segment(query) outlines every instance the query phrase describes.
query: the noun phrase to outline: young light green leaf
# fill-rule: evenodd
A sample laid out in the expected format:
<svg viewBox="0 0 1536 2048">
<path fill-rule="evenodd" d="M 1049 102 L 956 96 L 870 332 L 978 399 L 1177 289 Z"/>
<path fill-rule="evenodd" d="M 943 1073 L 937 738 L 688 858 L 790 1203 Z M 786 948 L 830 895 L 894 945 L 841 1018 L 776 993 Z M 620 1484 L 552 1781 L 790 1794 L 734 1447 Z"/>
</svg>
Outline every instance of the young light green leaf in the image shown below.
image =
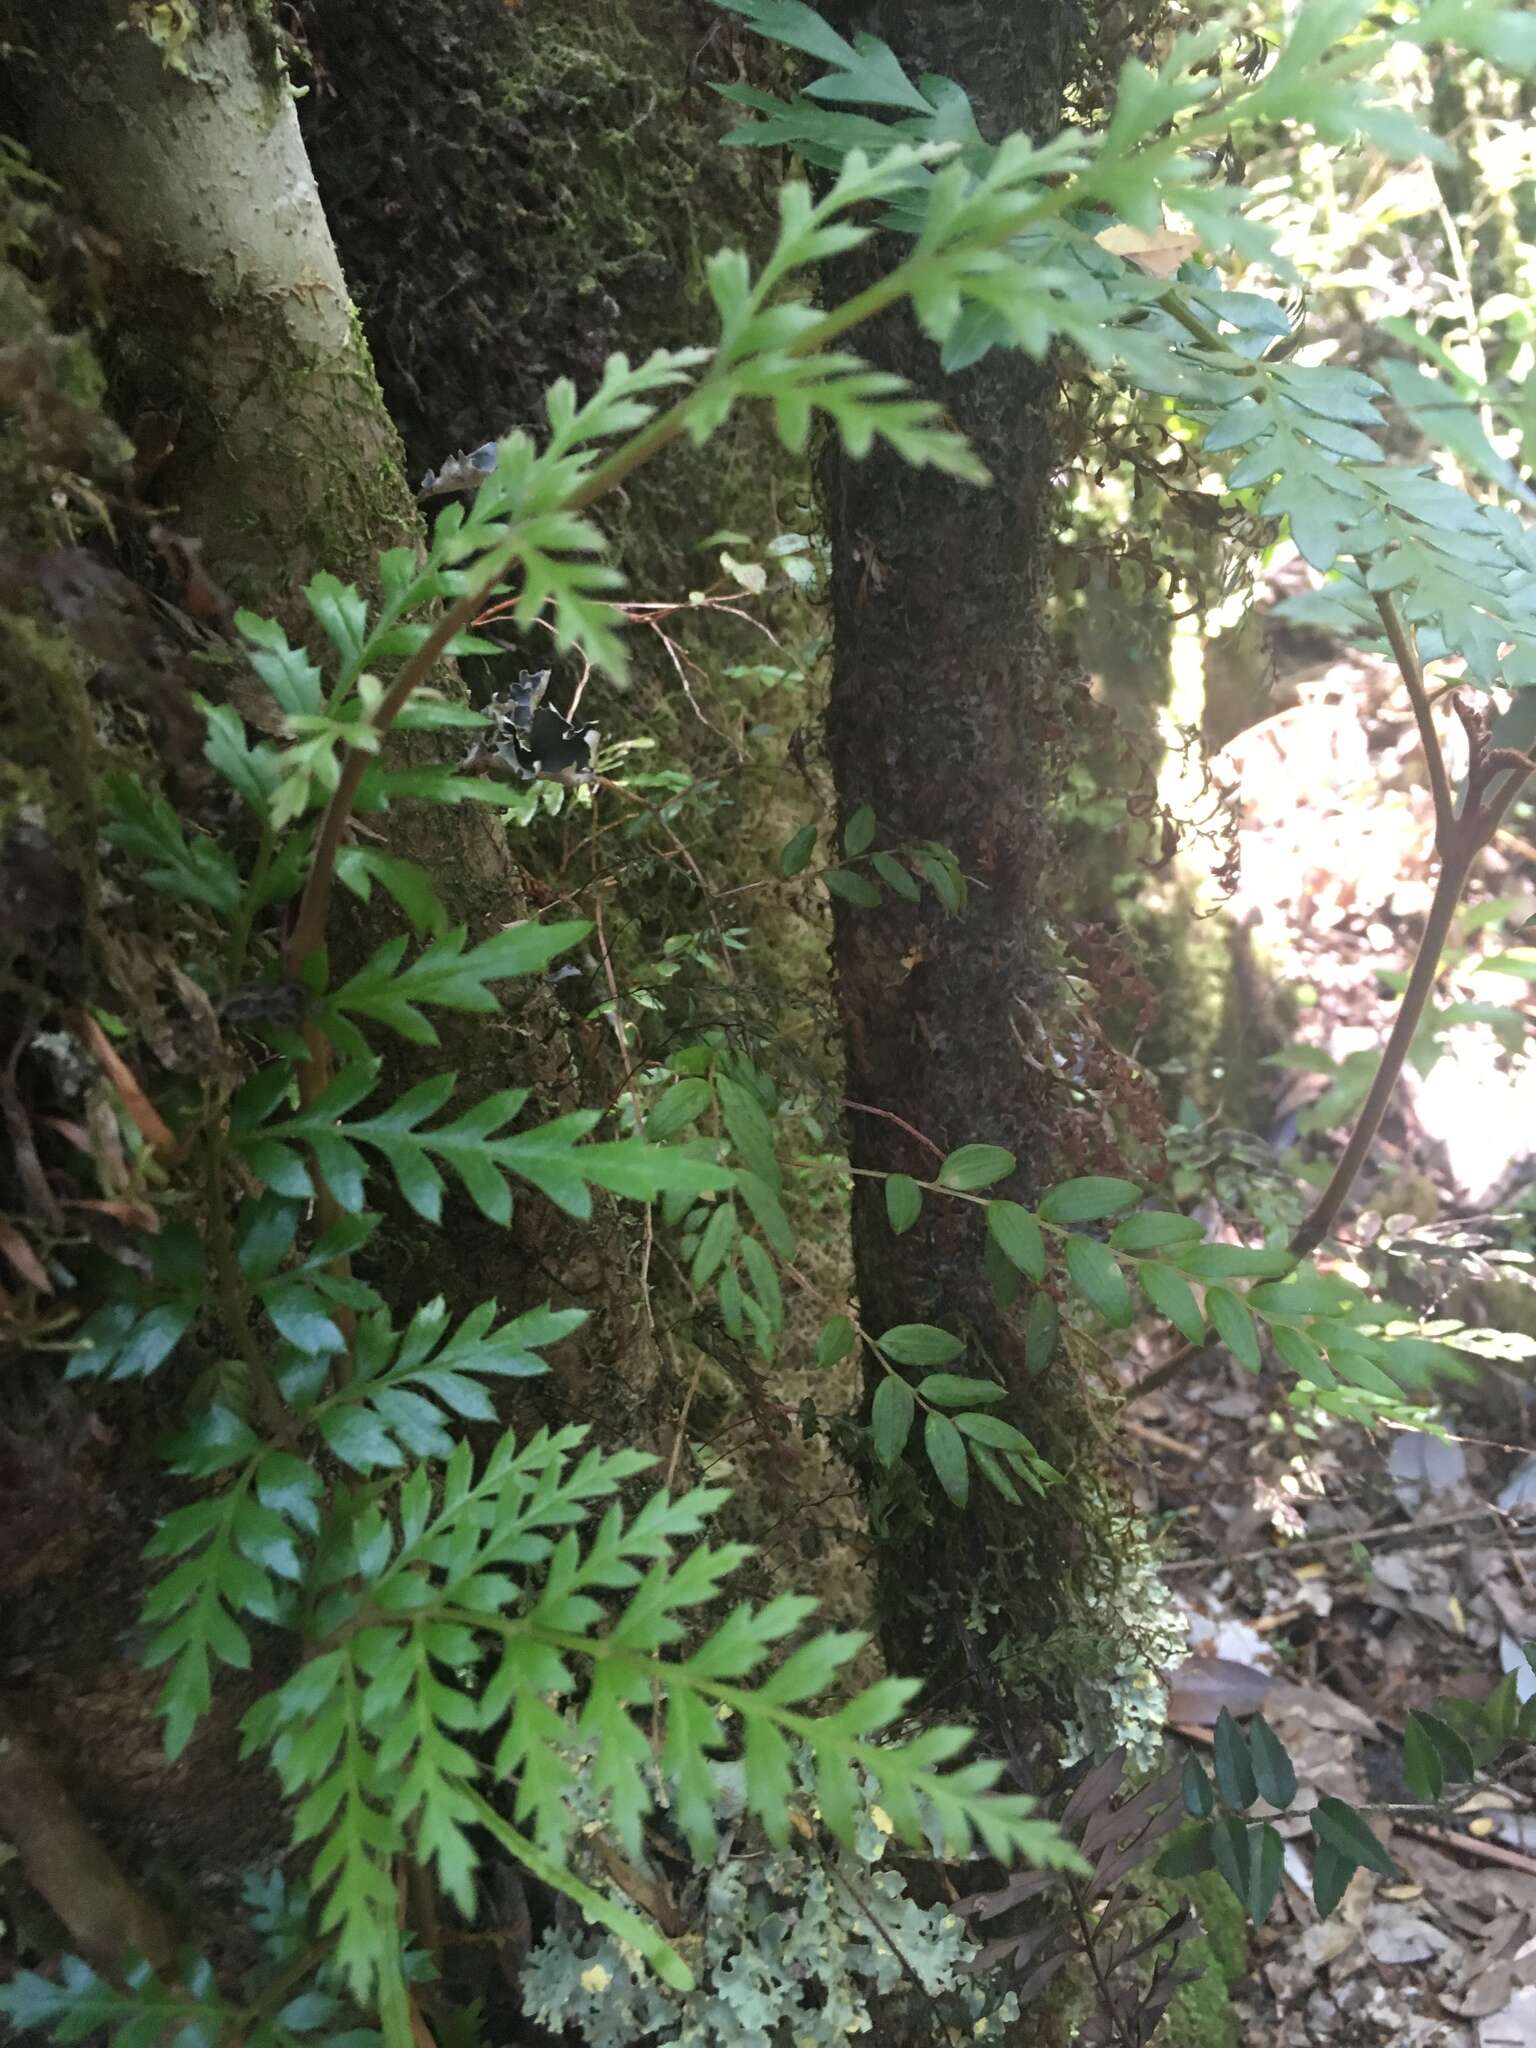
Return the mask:
<svg viewBox="0 0 1536 2048">
<path fill-rule="evenodd" d="M 1261 1362 L 1258 1340 L 1253 1318 L 1243 1301 L 1229 1289 L 1213 1286 L 1206 1290 L 1205 1303 L 1206 1313 L 1217 1334 L 1241 1365 L 1254 1372 L 1259 1371 Z"/>
<path fill-rule="evenodd" d="M 852 1321 L 845 1315 L 835 1315 L 824 1323 L 818 1339 L 816 1357 L 817 1366 L 828 1368 L 850 1355 L 856 1342 L 856 1332 Z"/>
<path fill-rule="evenodd" d="M 1043 1221 L 1059 1226 L 1101 1219 L 1115 1213 L 1140 1197 L 1142 1191 L 1137 1185 L 1126 1180 L 1105 1176 L 1090 1176 L 1068 1181 L 1049 1190 L 1040 1201 L 1038 1213 Z"/>
<path fill-rule="evenodd" d="M 987 1226 L 992 1238 L 1013 1265 L 1037 1285 L 1043 1281 L 1046 1268 L 1046 1257 L 1043 1237 L 1034 1215 L 1020 1204 L 1003 1200 L 993 1200 L 986 1205 Z"/>
<path fill-rule="evenodd" d="M 942 1186 L 961 1191 L 972 1191 L 992 1184 L 1013 1172 L 1017 1163 L 1014 1154 L 997 1145 L 976 1143 L 961 1146 L 946 1157 L 936 1177 Z"/>
<path fill-rule="evenodd" d="M 967 1406 L 976 1402 L 987 1403 L 1003 1400 L 1007 1390 L 993 1381 L 942 1373 L 928 1375 L 918 1384 L 917 1393 L 920 1399 L 946 1407 Z"/>
<path fill-rule="evenodd" d="M 966 1412 L 954 1416 L 956 1427 L 971 1441 L 1008 1454 L 1033 1461 L 1036 1457 L 1035 1447 L 1027 1436 L 1000 1417 L 988 1413 Z"/>
<path fill-rule="evenodd" d="M 699 1078 L 684 1078 L 671 1086 L 646 1116 L 646 1136 L 652 1143 L 664 1142 L 694 1122 L 711 1107 L 713 1095 L 708 1083 Z"/>
<path fill-rule="evenodd" d="M 1206 1330 L 1205 1317 L 1187 1280 L 1171 1267 L 1150 1259 L 1137 1265 L 1137 1276 L 1153 1307 L 1170 1321 L 1188 1343 L 1199 1344 L 1204 1341 Z"/>
<path fill-rule="evenodd" d="M 1231 1245 L 1202 1243 L 1168 1251 L 1168 1261 L 1190 1276 L 1203 1281 L 1223 1281 L 1233 1278 L 1277 1279 L 1289 1273 L 1295 1265 L 1295 1256 L 1284 1248 L 1253 1248 Z"/>
<path fill-rule="evenodd" d="M 1204 1237 L 1202 1226 L 1193 1218 L 1164 1211 L 1143 1211 L 1129 1217 L 1115 1227 L 1108 1241 L 1112 1249 L 1129 1253 L 1142 1253 L 1162 1249 L 1171 1245 L 1191 1243 Z"/>
<path fill-rule="evenodd" d="M 844 854 L 851 858 L 865 853 L 873 842 L 876 826 L 875 814 L 871 806 L 866 803 L 860 805 L 848 819 L 843 836 Z"/>
<path fill-rule="evenodd" d="M 904 1174 L 892 1174 L 885 1180 L 885 1200 L 888 1219 L 893 1232 L 900 1235 L 912 1227 L 920 1215 L 923 1194 L 917 1182 Z"/>
<path fill-rule="evenodd" d="M 1102 1242 L 1075 1233 L 1066 1239 L 1064 1257 L 1068 1276 L 1077 1292 L 1114 1328 L 1129 1327 L 1133 1317 L 1133 1305 L 1129 1287 L 1113 1253 Z"/>
<path fill-rule="evenodd" d="M 703 1288 L 719 1269 L 736 1238 L 739 1226 L 734 1206 L 727 1202 L 716 1206 L 702 1234 L 691 1264 L 690 1281 L 695 1288 Z"/>
</svg>

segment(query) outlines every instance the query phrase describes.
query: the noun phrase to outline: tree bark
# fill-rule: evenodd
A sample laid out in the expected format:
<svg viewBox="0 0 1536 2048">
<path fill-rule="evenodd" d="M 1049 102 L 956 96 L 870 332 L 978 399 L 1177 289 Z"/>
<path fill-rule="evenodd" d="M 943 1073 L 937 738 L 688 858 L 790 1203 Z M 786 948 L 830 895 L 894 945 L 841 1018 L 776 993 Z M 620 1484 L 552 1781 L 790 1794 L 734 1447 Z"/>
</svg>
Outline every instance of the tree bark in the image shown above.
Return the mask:
<svg viewBox="0 0 1536 2048">
<path fill-rule="evenodd" d="M 943 403 L 987 463 L 994 481 L 982 490 L 930 471 L 911 472 L 884 449 L 857 463 L 834 453 L 826 467 L 826 509 L 834 556 L 835 657 L 826 735 L 843 815 L 868 802 L 885 843 L 932 839 L 953 849 L 971 883 L 968 909 L 951 918 L 934 902 L 835 907 L 835 964 L 851 1104 L 848 1136 L 854 1168 L 931 1178 L 938 1161 L 892 1119 L 900 1118 L 945 1153 L 967 1141 L 998 1142 L 1019 1157 L 1017 1179 L 990 1192 L 1022 1199 L 1069 1172 L 1069 1098 L 1051 1052 L 1061 1000 L 1053 922 L 1067 888 L 1054 851 L 1049 812 L 1062 786 L 1072 714 L 1069 666 L 1048 632 L 1044 612 L 1053 512 L 1053 366 L 1000 350 L 960 376 L 942 377 L 935 350 L 905 310 L 859 332 L 861 352 Z M 880 1178 L 855 1178 L 853 1233 L 861 1321 L 874 1335 L 899 1322 L 935 1322 L 965 1337 L 978 1369 L 986 1358 L 1012 1392 L 1006 1412 L 1068 1476 L 1066 1487 L 1010 1507 L 974 1475 L 970 1505 L 958 1514 L 930 1480 L 904 1484 L 923 1462 L 916 1440 L 895 1480 L 877 1474 L 874 1498 L 886 1651 L 894 1668 L 929 1675 L 941 1711 L 1000 1724 L 999 1667 L 1014 1702 L 1036 1696 L 1009 1739 L 1016 1751 L 1027 1721 L 1060 1723 L 1061 1704 L 1035 1652 L 1065 1619 L 1098 1536 L 1085 1526 L 1102 1501 L 1103 1463 L 1079 1374 L 1061 1356 L 1039 1377 L 1025 1373 L 1023 1307 L 1000 1309 L 983 1269 L 984 1235 L 976 1206 L 929 1196 L 917 1226 L 898 1239 L 889 1228 Z M 891 3 L 848 20 L 885 38 L 911 71 L 952 75 L 970 92 L 986 134 L 1059 127 L 1070 54 L 1064 9 Z M 841 267 L 836 296 L 858 288 L 890 252 L 859 250 Z"/>
</svg>

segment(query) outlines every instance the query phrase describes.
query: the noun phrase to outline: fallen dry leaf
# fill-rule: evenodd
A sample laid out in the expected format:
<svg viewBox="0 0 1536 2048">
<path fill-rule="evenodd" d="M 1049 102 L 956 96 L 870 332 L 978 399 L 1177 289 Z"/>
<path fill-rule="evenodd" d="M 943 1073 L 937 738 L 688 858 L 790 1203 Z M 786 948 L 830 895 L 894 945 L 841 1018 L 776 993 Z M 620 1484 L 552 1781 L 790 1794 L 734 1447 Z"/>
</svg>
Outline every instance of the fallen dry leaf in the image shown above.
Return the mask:
<svg viewBox="0 0 1536 2048">
<path fill-rule="evenodd" d="M 1149 234 L 1122 223 L 1105 230 L 1095 237 L 1096 242 L 1110 253 L 1119 255 L 1146 274 L 1161 279 L 1171 278 L 1182 264 L 1193 255 L 1198 245 L 1196 236 L 1161 229 Z"/>
</svg>

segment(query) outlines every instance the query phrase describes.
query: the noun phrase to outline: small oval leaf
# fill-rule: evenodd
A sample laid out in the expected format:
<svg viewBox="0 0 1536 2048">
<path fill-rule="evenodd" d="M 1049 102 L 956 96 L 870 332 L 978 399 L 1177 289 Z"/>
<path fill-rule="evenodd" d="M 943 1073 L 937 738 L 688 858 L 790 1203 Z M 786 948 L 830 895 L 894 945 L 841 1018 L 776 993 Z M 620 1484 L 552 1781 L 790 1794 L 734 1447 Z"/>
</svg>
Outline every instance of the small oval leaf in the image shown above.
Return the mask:
<svg viewBox="0 0 1536 2048">
<path fill-rule="evenodd" d="M 963 1342 L 943 1329 L 925 1324 L 904 1324 L 891 1327 L 877 1339 L 879 1348 L 891 1359 L 900 1364 L 924 1366 L 948 1364 L 964 1351 Z"/>
<path fill-rule="evenodd" d="M 915 1180 L 903 1174 L 891 1174 L 885 1181 L 885 1200 L 888 1219 L 893 1232 L 899 1235 L 910 1229 L 920 1216 L 923 1193 Z"/>
<path fill-rule="evenodd" d="M 988 1203 L 986 1211 L 987 1226 L 992 1238 L 1012 1264 L 1038 1285 L 1045 1277 L 1046 1257 L 1043 1237 L 1035 1216 L 1021 1205 L 1010 1201 L 996 1200 Z"/>
<path fill-rule="evenodd" d="M 853 858 L 866 852 L 872 843 L 876 827 L 876 816 L 871 806 L 866 803 L 860 805 L 849 818 L 845 827 L 843 838 L 844 853 Z"/>
<path fill-rule="evenodd" d="M 1049 1190 L 1039 1203 L 1039 1216 L 1046 1222 L 1061 1225 L 1097 1220 L 1113 1214 L 1141 1197 L 1142 1189 L 1127 1180 L 1105 1176 L 1089 1176 L 1068 1181 Z"/>
<path fill-rule="evenodd" d="M 915 1400 L 910 1388 L 895 1375 L 888 1375 L 876 1391 L 871 1410 L 871 1431 L 876 1458 L 888 1468 L 900 1457 L 908 1439 L 916 1410 Z"/>
<path fill-rule="evenodd" d="M 1065 1260 L 1068 1275 L 1074 1287 L 1113 1328 L 1128 1328 L 1133 1316 L 1133 1305 L 1129 1287 L 1113 1253 L 1102 1242 L 1080 1235 L 1070 1235 L 1066 1241 Z"/>
<path fill-rule="evenodd" d="M 969 1489 L 969 1467 L 964 1442 L 952 1421 L 942 1414 L 930 1413 L 925 1420 L 925 1446 L 930 1463 L 946 1494 L 958 1508 L 966 1505 Z"/>
<path fill-rule="evenodd" d="M 980 1189 L 1004 1178 L 1014 1170 L 1017 1162 L 1014 1154 L 998 1145 L 978 1143 L 960 1146 L 946 1158 L 936 1177 L 943 1187 L 964 1191 Z"/>
<path fill-rule="evenodd" d="M 807 824 L 799 829 L 782 849 L 779 862 L 781 874 L 786 878 L 792 878 L 802 872 L 809 862 L 817 840 L 817 828 L 815 824 Z"/>
</svg>

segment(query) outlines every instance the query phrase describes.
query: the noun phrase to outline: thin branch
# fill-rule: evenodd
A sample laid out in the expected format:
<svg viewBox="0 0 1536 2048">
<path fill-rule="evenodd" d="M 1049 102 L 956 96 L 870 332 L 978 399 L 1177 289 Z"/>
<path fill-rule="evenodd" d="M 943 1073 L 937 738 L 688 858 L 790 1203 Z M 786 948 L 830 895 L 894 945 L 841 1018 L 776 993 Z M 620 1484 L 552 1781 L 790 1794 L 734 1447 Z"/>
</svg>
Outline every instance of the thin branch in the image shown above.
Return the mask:
<svg viewBox="0 0 1536 2048">
<path fill-rule="evenodd" d="M 1459 858 L 1443 863 L 1409 981 L 1371 1087 L 1328 1186 L 1291 1239 L 1290 1248 L 1299 1258 L 1312 1252 L 1329 1233 L 1372 1146 L 1398 1082 L 1405 1060 L 1419 1029 L 1441 965 L 1441 957 L 1470 870 L 1471 858 Z"/>
<path fill-rule="evenodd" d="M 861 1103 L 845 1098 L 845 1106 L 861 1113 L 883 1118 L 894 1123 L 907 1132 L 930 1151 L 942 1162 L 947 1156 L 941 1147 L 905 1119 L 890 1110 Z"/>
<path fill-rule="evenodd" d="M 0 1704 L 0 1833 L 14 1845 L 27 1879 L 65 1927 L 82 1956 L 98 1971 L 116 1980 L 130 1955 L 141 1954 L 163 1973 L 174 1963 L 175 1939 L 159 1909 L 130 1884 L 85 1823 L 39 1748 L 13 1723 Z"/>
<path fill-rule="evenodd" d="M 1414 711 L 1427 764 L 1436 824 L 1436 842 L 1443 859 L 1448 856 L 1456 825 L 1456 811 L 1443 753 L 1436 733 L 1422 670 L 1413 641 L 1387 592 L 1376 592 L 1373 598 Z"/>
</svg>

